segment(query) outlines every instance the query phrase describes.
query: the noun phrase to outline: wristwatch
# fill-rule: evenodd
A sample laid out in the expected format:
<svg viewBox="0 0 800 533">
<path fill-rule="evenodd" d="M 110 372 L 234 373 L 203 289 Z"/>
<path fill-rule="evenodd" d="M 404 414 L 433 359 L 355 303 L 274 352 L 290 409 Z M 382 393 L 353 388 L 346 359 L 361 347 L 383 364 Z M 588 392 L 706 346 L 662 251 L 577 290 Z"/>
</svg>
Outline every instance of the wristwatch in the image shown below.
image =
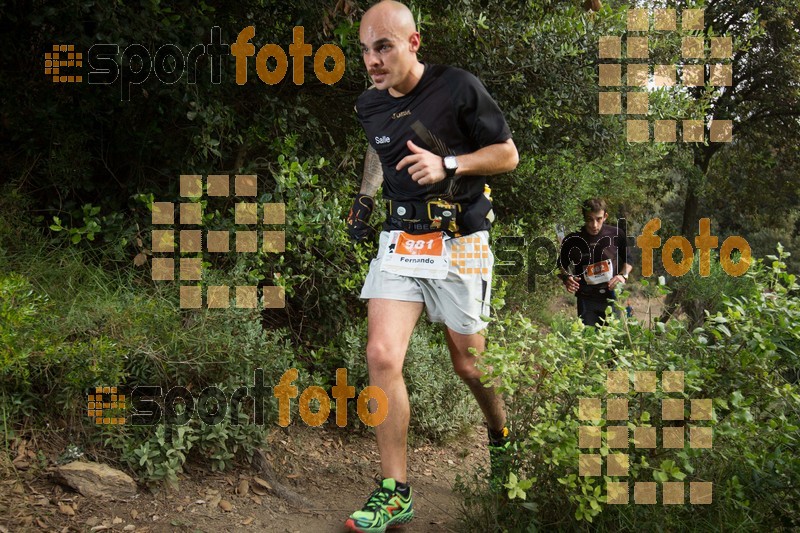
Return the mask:
<svg viewBox="0 0 800 533">
<path fill-rule="evenodd" d="M 446 177 L 450 178 L 454 176 L 458 168 L 458 163 L 455 155 L 448 155 L 443 158 L 443 163 L 446 173 Z"/>
<path fill-rule="evenodd" d="M 624 279 L 627 283 L 628 279 L 628 274 L 622 273 L 619 274 L 624 278 Z"/>
</svg>

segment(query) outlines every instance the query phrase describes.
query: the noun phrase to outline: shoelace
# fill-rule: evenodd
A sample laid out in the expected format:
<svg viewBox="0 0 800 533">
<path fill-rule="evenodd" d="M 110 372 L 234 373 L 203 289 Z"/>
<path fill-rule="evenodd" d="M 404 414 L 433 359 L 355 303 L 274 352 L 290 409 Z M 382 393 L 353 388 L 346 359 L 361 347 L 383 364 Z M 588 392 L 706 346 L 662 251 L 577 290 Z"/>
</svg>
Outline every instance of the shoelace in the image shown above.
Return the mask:
<svg viewBox="0 0 800 533">
<path fill-rule="evenodd" d="M 393 492 L 381 486 L 373 491 L 363 509 L 366 511 L 374 511 L 378 509 L 392 497 Z"/>
</svg>

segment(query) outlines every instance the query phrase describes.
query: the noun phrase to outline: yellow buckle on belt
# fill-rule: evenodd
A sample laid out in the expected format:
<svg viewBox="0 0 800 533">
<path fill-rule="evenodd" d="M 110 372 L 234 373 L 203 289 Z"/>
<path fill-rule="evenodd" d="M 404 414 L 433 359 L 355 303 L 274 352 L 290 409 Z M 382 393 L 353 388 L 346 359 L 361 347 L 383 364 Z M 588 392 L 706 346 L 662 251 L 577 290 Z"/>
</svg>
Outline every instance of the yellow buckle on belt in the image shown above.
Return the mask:
<svg viewBox="0 0 800 533">
<path fill-rule="evenodd" d="M 456 222 L 457 213 L 461 211 L 461 205 L 458 203 L 453 203 L 445 201 L 441 199 L 436 199 L 427 202 L 427 214 L 428 218 L 431 222 L 431 229 L 441 229 L 442 218 L 434 215 L 431 211 L 432 205 L 440 209 L 442 215 L 450 218 L 448 226 L 446 229 L 452 233 L 457 233 L 459 228 Z M 450 214 L 446 214 L 449 210 Z"/>
</svg>

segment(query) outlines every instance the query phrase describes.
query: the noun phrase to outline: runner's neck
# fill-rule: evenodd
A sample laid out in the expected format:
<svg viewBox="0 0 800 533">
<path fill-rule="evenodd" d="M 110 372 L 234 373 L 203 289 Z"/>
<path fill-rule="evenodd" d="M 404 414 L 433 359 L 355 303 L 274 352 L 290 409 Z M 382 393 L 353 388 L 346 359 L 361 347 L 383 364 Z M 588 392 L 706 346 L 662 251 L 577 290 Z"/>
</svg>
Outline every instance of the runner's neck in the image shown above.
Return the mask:
<svg viewBox="0 0 800 533">
<path fill-rule="evenodd" d="M 407 79 L 412 82 L 411 86 L 404 92 L 397 91 L 395 88 L 388 88 L 388 94 L 394 98 L 402 98 L 412 93 L 419 84 L 427 68 L 426 64 L 418 61 L 412 68 L 409 73 Z"/>
</svg>

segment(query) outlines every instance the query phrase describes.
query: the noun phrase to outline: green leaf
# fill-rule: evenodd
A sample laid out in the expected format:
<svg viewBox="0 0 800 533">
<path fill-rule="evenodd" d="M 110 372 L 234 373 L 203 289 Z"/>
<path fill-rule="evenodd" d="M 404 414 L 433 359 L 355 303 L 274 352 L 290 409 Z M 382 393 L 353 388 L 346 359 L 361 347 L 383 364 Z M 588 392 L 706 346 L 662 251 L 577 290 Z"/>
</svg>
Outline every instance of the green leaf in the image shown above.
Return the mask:
<svg viewBox="0 0 800 533">
<path fill-rule="evenodd" d="M 518 497 L 519 498 L 523 500 L 526 499 L 526 495 L 525 491 L 524 491 L 518 487 L 516 487 L 508 491 L 508 497 L 511 501 L 512 500 Z"/>
<path fill-rule="evenodd" d="M 518 480 L 517 476 L 512 472 L 510 473 L 509 474 L 509 480 L 504 486 L 507 488 L 511 489 L 517 486 Z"/>
</svg>

